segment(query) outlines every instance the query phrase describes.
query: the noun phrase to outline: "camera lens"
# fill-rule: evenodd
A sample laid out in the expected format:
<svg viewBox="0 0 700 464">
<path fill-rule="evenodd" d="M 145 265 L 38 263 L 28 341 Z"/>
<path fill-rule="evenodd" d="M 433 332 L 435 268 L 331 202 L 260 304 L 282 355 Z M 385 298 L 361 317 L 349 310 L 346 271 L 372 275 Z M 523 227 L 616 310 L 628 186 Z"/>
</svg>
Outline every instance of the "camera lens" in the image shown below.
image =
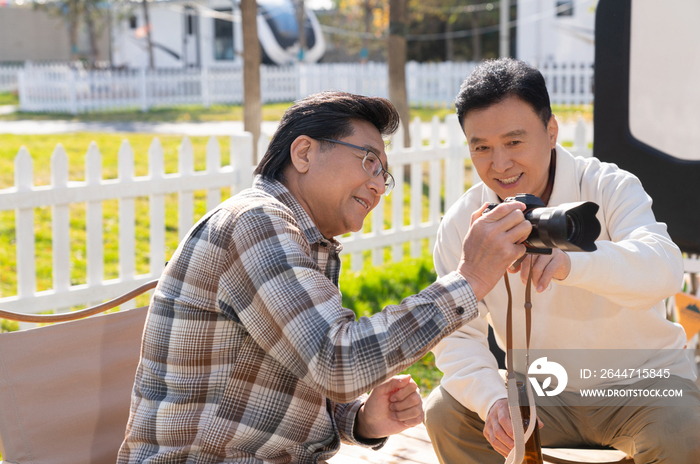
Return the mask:
<svg viewBox="0 0 700 464">
<path fill-rule="evenodd" d="M 566 214 L 566 236 L 568 242 L 576 242 L 576 236 L 578 232 L 578 228 L 576 226 L 576 222 L 571 215 Z"/>
</svg>

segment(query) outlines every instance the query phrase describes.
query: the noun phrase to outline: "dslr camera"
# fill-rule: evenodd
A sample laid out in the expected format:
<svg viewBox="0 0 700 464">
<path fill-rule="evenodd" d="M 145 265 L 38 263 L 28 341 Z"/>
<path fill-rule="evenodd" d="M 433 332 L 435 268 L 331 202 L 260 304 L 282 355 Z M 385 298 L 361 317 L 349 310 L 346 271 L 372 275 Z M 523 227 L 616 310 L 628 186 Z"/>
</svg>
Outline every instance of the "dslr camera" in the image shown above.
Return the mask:
<svg viewBox="0 0 700 464">
<path fill-rule="evenodd" d="M 514 197 L 505 198 L 504 203 L 517 201 L 527 205 L 523 216 L 532 224 L 532 231 L 524 243 L 527 248 L 527 253 L 536 254 L 552 254 L 552 248 L 558 248 L 564 251 L 580 251 L 591 252 L 597 249 L 595 242 L 601 231 L 600 223 L 596 217 L 599 206 L 592 202 L 580 202 L 563 204 L 555 207 L 546 207 L 540 198 L 531 194 L 518 194 Z M 498 205 L 492 202 L 485 211 L 489 211 Z"/>
</svg>

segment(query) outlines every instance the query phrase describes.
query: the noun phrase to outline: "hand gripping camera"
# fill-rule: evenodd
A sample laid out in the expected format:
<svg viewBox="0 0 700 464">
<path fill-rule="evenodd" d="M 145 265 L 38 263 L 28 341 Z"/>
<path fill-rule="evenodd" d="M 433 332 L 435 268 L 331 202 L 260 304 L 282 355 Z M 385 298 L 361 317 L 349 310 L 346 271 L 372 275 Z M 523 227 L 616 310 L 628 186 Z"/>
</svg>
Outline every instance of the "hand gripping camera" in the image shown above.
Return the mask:
<svg viewBox="0 0 700 464">
<path fill-rule="evenodd" d="M 546 207 L 539 197 L 529 194 L 517 194 L 516 196 L 506 198 L 504 202 L 518 201 L 527 205 L 523 216 L 532 224 L 532 231 L 524 243 L 527 248 L 527 253 L 536 254 L 552 254 L 552 248 L 558 248 L 564 251 L 582 251 L 591 252 L 597 249 L 595 242 L 601 231 L 600 223 L 596 217 L 599 206 L 592 202 L 580 202 L 563 204 L 555 207 Z M 491 203 L 487 209 L 488 211 L 496 207 L 496 203 Z"/>
</svg>

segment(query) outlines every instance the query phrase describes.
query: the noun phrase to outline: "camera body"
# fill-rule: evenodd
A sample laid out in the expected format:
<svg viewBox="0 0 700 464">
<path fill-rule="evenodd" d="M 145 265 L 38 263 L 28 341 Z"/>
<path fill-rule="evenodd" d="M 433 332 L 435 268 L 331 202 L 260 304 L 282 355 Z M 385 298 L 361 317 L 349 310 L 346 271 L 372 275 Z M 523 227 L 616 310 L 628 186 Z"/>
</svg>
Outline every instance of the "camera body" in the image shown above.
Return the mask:
<svg viewBox="0 0 700 464">
<path fill-rule="evenodd" d="M 527 205 L 523 216 L 532 224 L 532 231 L 524 243 L 527 248 L 527 253 L 536 254 L 551 254 L 553 248 L 558 248 L 564 251 L 589 252 L 597 250 L 595 241 L 600 234 L 601 228 L 600 223 L 596 217 L 599 206 L 592 202 L 580 202 L 563 204 L 555 207 L 546 207 L 540 198 L 531 194 L 518 194 L 514 197 L 507 197 L 503 203 L 517 201 Z M 496 207 L 496 203 L 491 203 L 487 209 L 488 211 Z"/>
</svg>

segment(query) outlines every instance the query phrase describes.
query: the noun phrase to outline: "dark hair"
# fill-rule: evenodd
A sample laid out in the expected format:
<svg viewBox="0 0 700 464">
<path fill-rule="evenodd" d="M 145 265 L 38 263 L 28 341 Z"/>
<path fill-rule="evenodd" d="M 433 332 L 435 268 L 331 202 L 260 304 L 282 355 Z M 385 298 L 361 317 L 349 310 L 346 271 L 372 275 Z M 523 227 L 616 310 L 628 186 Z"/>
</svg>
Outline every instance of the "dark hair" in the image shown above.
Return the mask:
<svg viewBox="0 0 700 464">
<path fill-rule="evenodd" d="M 353 134 L 352 120 L 366 121 L 374 125 L 382 136 L 391 135 L 399 128 L 399 114 L 388 99 L 358 95 L 342 92 L 328 92 L 315 94 L 298 101 L 285 112 L 265 154 L 256 168 L 255 173 L 269 179 L 283 180 L 283 171 L 291 161 L 290 147 L 293 141 L 302 134 L 315 139 L 322 138 L 339 139 Z"/>
<path fill-rule="evenodd" d="M 549 97 L 544 78 L 540 72 L 526 63 L 510 58 L 502 58 L 494 60 L 488 60 L 477 66 L 461 86 L 459 93 L 455 101 L 455 105 L 460 125 L 464 127 L 464 119 L 468 111 L 478 109 L 483 109 L 495 104 L 511 96 L 515 96 L 529 104 L 545 125 L 547 127 L 552 114 Z"/>
</svg>

